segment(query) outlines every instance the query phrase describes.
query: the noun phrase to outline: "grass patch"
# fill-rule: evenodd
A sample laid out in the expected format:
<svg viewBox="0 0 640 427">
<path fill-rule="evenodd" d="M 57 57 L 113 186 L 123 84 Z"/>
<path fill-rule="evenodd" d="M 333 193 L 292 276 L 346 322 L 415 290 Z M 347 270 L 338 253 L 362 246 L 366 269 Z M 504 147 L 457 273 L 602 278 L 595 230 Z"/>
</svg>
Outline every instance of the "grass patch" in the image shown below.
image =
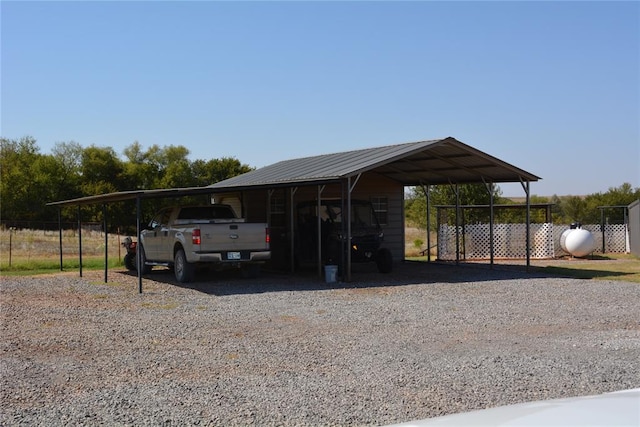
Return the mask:
<svg viewBox="0 0 640 427">
<path fill-rule="evenodd" d="M 557 264 L 553 263 L 543 267 L 536 267 L 537 270 L 546 274 L 583 279 L 616 280 L 640 283 L 640 258 L 627 254 L 613 254 L 611 255 L 595 257 L 592 259 L 585 259 L 566 261 Z"/>
<path fill-rule="evenodd" d="M 5 261 L 0 262 L 0 272 L 6 276 L 23 276 L 55 273 L 60 271 L 60 264 L 59 259 L 47 258 L 39 259 L 23 259 L 13 260 L 10 267 Z M 104 257 L 90 257 L 88 258 L 83 258 L 83 269 L 88 270 L 99 270 L 104 269 Z M 63 260 L 63 271 L 68 271 L 79 270 L 79 259 L 73 259 Z M 109 259 L 108 267 L 111 268 L 123 267 L 123 262 L 117 259 Z"/>
</svg>

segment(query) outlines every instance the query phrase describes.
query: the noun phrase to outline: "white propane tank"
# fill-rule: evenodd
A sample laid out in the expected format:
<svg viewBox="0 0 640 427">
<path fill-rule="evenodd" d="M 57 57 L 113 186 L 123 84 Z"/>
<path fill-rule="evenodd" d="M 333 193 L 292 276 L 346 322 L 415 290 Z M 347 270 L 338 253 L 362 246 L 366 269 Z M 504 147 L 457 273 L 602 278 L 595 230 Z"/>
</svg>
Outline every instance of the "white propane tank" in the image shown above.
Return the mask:
<svg viewBox="0 0 640 427">
<path fill-rule="evenodd" d="M 574 229 L 572 228 L 573 229 L 568 229 L 563 232 L 560 237 L 560 245 L 562 250 L 568 253 L 570 252 L 567 249 L 565 244 L 566 238 Z"/>
<path fill-rule="evenodd" d="M 595 248 L 595 240 L 592 234 L 587 230 L 579 228 L 575 229 L 569 229 L 562 233 L 560 243 L 563 250 L 576 257 L 583 257 L 593 252 Z"/>
</svg>

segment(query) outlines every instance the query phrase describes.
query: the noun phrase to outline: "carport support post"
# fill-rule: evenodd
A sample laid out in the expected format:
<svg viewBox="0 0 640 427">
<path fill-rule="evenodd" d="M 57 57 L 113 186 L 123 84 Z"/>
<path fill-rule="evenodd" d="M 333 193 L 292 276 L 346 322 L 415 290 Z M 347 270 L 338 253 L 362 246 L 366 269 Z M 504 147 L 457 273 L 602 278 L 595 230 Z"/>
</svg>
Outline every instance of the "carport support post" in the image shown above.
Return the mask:
<svg viewBox="0 0 640 427">
<path fill-rule="evenodd" d="M 142 292 L 142 270 L 143 268 L 142 263 L 140 239 L 141 235 L 141 197 L 138 195 L 136 198 L 136 222 L 137 232 L 136 230 L 137 238 L 136 263 L 137 267 L 138 285 L 138 293 L 141 294 Z"/>
<path fill-rule="evenodd" d="M 294 207 L 294 197 L 297 191 L 297 187 L 290 187 L 290 231 L 291 229 L 290 248 L 291 257 L 290 261 L 291 271 L 293 274 L 295 271 L 295 245 L 294 216 L 295 212 Z"/>
<path fill-rule="evenodd" d="M 494 265 L 494 200 L 493 183 L 489 183 L 490 201 L 490 225 L 489 223 L 490 229 L 490 265 L 492 269 Z"/>
<path fill-rule="evenodd" d="M 105 243 L 105 254 L 104 277 L 104 282 L 107 283 L 108 281 L 108 246 L 107 213 L 107 208 L 106 204 L 103 204 L 103 219 L 104 223 Z"/>
<path fill-rule="evenodd" d="M 426 231 L 427 253 L 427 262 L 431 262 L 430 250 L 431 250 L 430 227 L 430 185 L 422 185 L 425 194 L 426 202 Z"/>
<path fill-rule="evenodd" d="M 526 213 L 526 246 L 527 244 L 526 251 L 527 261 L 526 266 L 527 264 L 527 272 L 531 264 L 531 240 L 530 236 L 531 212 L 530 189 L 530 182 L 526 180 L 526 206 L 527 204 Z"/>
<path fill-rule="evenodd" d="M 321 195 L 324 190 L 325 186 L 323 185 L 317 185 L 317 209 L 316 213 L 317 227 L 317 269 L 318 277 L 322 279 L 322 233 L 321 204 Z"/>
<path fill-rule="evenodd" d="M 82 228 L 81 223 L 82 225 L 81 214 L 81 207 L 82 206 L 78 205 L 77 213 L 78 221 L 78 226 L 79 248 L 79 276 L 82 277 L 83 275 L 82 254 Z"/>
<path fill-rule="evenodd" d="M 60 267 L 60 271 L 63 271 L 63 253 L 62 234 L 61 213 L 61 209 L 62 208 L 58 207 L 58 215 L 59 235 L 59 247 Z"/>
<path fill-rule="evenodd" d="M 521 184 L 525 192 L 526 196 L 526 270 L 529 271 L 531 250 L 530 247 L 530 221 L 531 217 L 530 212 L 531 205 L 530 200 L 530 181 L 523 182 L 521 177 Z"/>
<path fill-rule="evenodd" d="M 493 268 L 494 264 L 494 200 L 493 183 L 485 183 L 485 187 L 489 193 L 490 199 L 490 206 L 489 204 L 490 210 L 489 227 L 490 247 L 490 268 Z"/>
<path fill-rule="evenodd" d="M 351 216 L 351 194 L 352 190 L 351 183 L 351 179 L 350 175 L 347 179 L 347 209 L 346 220 L 347 228 L 347 233 L 346 244 L 347 248 L 346 253 L 347 260 L 346 262 L 347 282 L 351 282 L 352 278 L 352 263 L 351 248 L 352 244 L 351 237 L 352 239 Z"/>
<path fill-rule="evenodd" d="M 460 260 L 460 238 L 459 234 L 460 216 L 460 205 L 459 188 L 457 182 L 454 187 L 455 194 L 456 198 L 455 221 L 455 229 L 456 235 L 455 233 L 456 249 L 456 264 L 459 264 Z"/>
</svg>

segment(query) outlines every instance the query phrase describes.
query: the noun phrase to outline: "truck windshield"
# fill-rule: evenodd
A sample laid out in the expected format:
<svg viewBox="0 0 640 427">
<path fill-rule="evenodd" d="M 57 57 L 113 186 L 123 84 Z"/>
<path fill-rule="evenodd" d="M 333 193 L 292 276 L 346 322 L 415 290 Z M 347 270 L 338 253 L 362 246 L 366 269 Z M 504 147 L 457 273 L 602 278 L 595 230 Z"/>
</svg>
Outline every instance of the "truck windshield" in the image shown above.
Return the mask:
<svg viewBox="0 0 640 427">
<path fill-rule="evenodd" d="M 186 207 L 181 209 L 179 214 L 178 219 L 234 219 L 235 217 L 232 209 L 228 206 L 203 206 L 201 207 Z"/>
</svg>

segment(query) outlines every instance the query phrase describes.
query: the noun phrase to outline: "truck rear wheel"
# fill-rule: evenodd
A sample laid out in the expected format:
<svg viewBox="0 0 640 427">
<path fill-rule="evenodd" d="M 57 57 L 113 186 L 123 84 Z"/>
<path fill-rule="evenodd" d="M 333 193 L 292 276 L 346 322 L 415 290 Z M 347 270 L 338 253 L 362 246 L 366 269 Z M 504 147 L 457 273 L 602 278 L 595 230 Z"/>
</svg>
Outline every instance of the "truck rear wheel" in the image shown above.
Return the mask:
<svg viewBox="0 0 640 427">
<path fill-rule="evenodd" d="M 178 282 L 184 283 L 191 282 L 193 279 L 195 271 L 195 268 L 194 264 L 189 263 L 188 264 L 184 250 L 185 249 L 179 248 L 175 254 L 174 261 L 174 273 L 176 278 Z"/>
</svg>

